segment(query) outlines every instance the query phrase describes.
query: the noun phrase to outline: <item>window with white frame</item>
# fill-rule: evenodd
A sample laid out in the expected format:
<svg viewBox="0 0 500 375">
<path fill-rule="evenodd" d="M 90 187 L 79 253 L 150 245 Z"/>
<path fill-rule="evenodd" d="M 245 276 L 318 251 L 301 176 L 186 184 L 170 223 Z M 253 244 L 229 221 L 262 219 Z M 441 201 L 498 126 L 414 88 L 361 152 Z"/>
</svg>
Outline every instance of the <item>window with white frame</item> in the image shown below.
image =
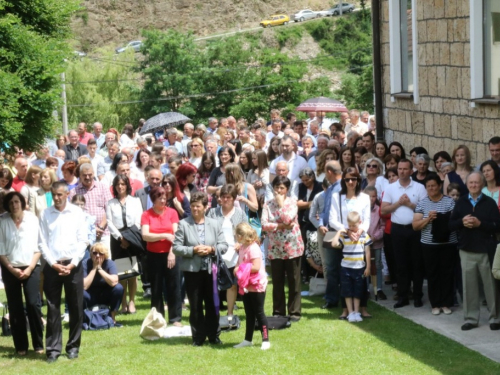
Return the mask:
<svg viewBox="0 0 500 375">
<path fill-rule="evenodd" d="M 393 98 L 399 96 L 396 94 L 412 94 L 415 103 L 418 103 L 418 76 L 417 45 L 416 0 L 389 0 L 389 21 L 390 43 L 390 63 L 391 85 L 391 92 Z"/>
<path fill-rule="evenodd" d="M 496 0 L 471 0 L 470 34 L 471 62 L 471 99 L 500 99 L 500 1 Z"/>
</svg>

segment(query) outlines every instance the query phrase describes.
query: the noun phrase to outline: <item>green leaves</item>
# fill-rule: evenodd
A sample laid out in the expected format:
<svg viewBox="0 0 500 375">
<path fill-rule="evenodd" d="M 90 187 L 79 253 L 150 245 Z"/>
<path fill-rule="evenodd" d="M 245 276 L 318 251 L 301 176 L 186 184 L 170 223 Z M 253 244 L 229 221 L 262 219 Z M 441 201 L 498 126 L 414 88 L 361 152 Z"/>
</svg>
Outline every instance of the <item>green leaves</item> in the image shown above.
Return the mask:
<svg viewBox="0 0 500 375">
<path fill-rule="evenodd" d="M 3 8 L 0 18 L 0 85 L 0 127 L 0 145 L 18 145 L 20 148 L 34 150 L 53 134 L 56 123 L 52 114 L 60 102 L 60 90 L 58 73 L 63 72 L 64 58 L 69 55 L 69 48 L 64 38 L 68 36 L 71 11 L 77 7 L 76 1 L 36 0 L 32 1 L 0 1 L 0 9 Z"/>
</svg>

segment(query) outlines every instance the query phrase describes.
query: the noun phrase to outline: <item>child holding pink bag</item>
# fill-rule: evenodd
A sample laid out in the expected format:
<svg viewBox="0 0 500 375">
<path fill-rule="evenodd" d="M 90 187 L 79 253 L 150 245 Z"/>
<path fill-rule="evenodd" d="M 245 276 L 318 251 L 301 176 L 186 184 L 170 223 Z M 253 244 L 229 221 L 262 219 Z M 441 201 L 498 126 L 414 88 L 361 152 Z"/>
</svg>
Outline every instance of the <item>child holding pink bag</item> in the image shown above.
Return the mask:
<svg viewBox="0 0 500 375">
<path fill-rule="evenodd" d="M 257 319 L 262 336 L 262 342 L 261 349 L 266 350 L 270 348 L 267 318 L 264 312 L 265 293 L 267 284 L 267 276 L 264 263 L 262 261 L 262 255 L 258 240 L 258 236 L 255 230 L 249 224 L 244 222 L 236 226 L 235 233 L 236 241 L 240 244 L 238 261 L 234 272 L 238 279 L 238 283 L 240 294 L 243 294 L 243 300 L 246 317 L 246 331 L 244 341 L 233 347 L 238 348 L 248 347 L 252 345 L 255 319 Z"/>
</svg>

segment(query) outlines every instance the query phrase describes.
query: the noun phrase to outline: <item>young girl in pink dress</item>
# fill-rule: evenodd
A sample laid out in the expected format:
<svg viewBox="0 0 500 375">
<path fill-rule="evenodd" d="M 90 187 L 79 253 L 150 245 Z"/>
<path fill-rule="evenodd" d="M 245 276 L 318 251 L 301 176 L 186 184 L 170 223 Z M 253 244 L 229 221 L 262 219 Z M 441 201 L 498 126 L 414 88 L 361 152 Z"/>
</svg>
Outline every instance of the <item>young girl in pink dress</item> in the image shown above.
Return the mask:
<svg viewBox="0 0 500 375">
<path fill-rule="evenodd" d="M 264 312 L 265 293 L 267 284 L 267 276 L 264 263 L 262 261 L 262 255 L 260 247 L 258 243 L 258 236 L 254 229 L 247 223 L 244 222 L 237 225 L 235 232 L 236 241 L 240 244 L 239 253 L 239 258 L 234 272 L 238 279 L 238 283 L 240 294 L 243 294 L 243 300 L 246 317 L 246 332 L 244 341 L 233 347 L 238 348 L 248 347 L 252 345 L 252 341 L 254 329 L 254 322 L 257 319 L 262 335 L 262 342 L 261 349 L 266 350 L 270 348 L 267 318 Z"/>
</svg>

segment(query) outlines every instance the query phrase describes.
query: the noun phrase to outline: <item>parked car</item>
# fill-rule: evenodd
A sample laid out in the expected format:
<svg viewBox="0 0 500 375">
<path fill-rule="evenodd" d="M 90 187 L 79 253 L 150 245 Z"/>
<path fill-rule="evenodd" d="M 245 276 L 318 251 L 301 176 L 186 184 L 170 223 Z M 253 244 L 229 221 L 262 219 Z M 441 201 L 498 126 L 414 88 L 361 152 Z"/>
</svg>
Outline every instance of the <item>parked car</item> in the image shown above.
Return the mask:
<svg viewBox="0 0 500 375">
<path fill-rule="evenodd" d="M 142 41 L 131 41 L 124 47 L 120 47 L 115 49 L 116 53 L 122 53 L 126 51 L 128 49 L 132 49 L 136 52 L 140 52 L 140 50 L 142 46 Z"/>
<path fill-rule="evenodd" d="M 264 27 L 268 27 L 282 25 L 286 25 L 289 23 L 290 19 L 288 15 L 278 14 L 280 15 L 272 15 L 266 19 L 265 19 L 260 22 L 260 26 Z"/>
<path fill-rule="evenodd" d="M 340 14 L 340 8 L 339 3 L 332 8 L 326 11 L 321 12 L 323 17 L 324 16 L 335 16 Z M 342 13 L 349 13 L 354 11 L 355 7 L 353 4 L 346 3 L 342 3 Z"/>
<path fill-rule="evenodd" d="M 304 9 L 306 10 L 301 10 L 292 15 L 291 18 L 292 19 L 296 22 L 302 22 L 306 20 L 312 19 L 320 17 L 317 12 L 315 12 L 309 9 Z"/>
</svg>

